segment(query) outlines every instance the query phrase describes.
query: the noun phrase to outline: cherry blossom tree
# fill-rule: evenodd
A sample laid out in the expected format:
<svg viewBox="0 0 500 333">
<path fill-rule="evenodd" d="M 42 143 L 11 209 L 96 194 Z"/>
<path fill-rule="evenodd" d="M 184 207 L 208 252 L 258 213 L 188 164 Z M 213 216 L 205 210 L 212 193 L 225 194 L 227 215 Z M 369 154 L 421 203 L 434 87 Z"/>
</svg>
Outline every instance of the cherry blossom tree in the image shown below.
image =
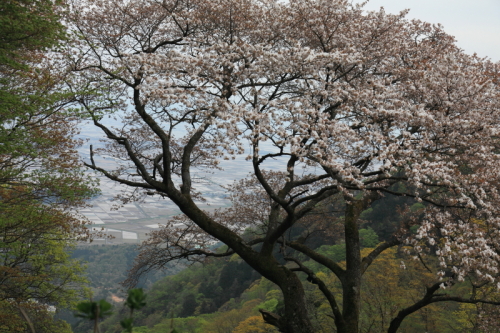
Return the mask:
<svg viewBox="0 0 500 333">
<path fill-rule="evenodd" d="M 285 308 L 283 316 L 263 311 L 264 319 L 284 332 L 315 332 L 308 315 L 300 273 L 319 288 L 331 306 L 331 314 L 338 332 L 359 332 L 361 278 L 379 254 L 390 247 L 406 245 L 407 252 L 424 262 L 427 254 L 439 257 L 436 284 L 428 286 L 421 299 L 401 310 L 387 330 L 394 333 L 406 316 L 433 302 L 448 301 L 497 304 L 487 299 L 454 296 L 443 291 L 467 278 L 475 288 L 498 282 L 499 194 L 497 188 L 500 175 L 498 148 L 499 66 L 483 59 L 463 53 L 441 27 L 383 12 L 367 12 L 348 1 L 299 0 L 286 2 L 267 0 L 94 0 L 75 3 L 67 22 L 75 37 L 68 61 L 83 88 L 96 93 L 80 96 L 81 105 L 110 141 L 104 151 L 121 161 L 116 169 L 107 169 L 95 163 L 93 150 L 87 166 L 112 180 L 135 189 L 134 195 L 158 195 L 175 203 L 183 213 L 148 240 L 132 274 L 136 276 L 176 259 L 187 258 L 193 260 L 237 254 L 266 278 L 278 285 L 283 293 Z M 407 197 L 425 207 L 420 219 L 411 216 L 365 258 L 360 255 L 359 214 L 387 195 Z M 205 195 L 195 190 L 202 180 L 193 173 L 224 167 L 224 162 L 244 153 L 251 176 L 229 188 L 234 205 L 229 209 L 208 212 L 200 203 Z M 329 202 L 335 202 L 344 211 L 341 221 L 346 251 L 345 267 L 310 247 L 315 214 Z M 303 265 L 303 258 L 314 260 L 335 274 L 343 287 L 340 300 L 319 277 Z M 114 128 L 105 125 L 100 119 L 110 113 L 122 119 L 122 126 Z M 208 249 L 215 240 L 227 244 L 227 251 L 222 253 Z M 419 226 L 415 235 L 407 230 L 414 225 Z"/>
</svg>

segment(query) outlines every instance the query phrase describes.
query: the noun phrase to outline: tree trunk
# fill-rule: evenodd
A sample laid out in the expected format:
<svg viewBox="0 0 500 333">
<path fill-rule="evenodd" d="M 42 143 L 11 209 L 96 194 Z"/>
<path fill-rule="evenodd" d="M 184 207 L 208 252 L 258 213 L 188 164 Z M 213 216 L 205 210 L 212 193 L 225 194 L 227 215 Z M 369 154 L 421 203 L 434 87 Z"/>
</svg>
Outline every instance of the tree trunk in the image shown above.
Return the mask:
<svg viewBox="0 0 500 333">
<path fill-rule="evenodd" d="M 359 216 L 367 204 L 367 200 L 357 201 L 348 201 L 346 206 L 345 225 L 346 259 L 346 271 L 345 278 L 342 282 L 343 290 L 343 316 L 346 330 L 345 333 L 358 333 L 360 306 L 360 292 L 362 271 L 359 232 L 357 222 Z"/>
<path fill-rule="evenodd" d="M 315 331 L 309 319 L 308 313 L 306 306 L 305 293 L 301 282 L 296 275 L 288 270 L 286 270 L 287 277 L 285 283 L 279 285 L 282 291 L 284 297 L 285 311 L 285 315 L 280 320 L 280 329 L 286 333 L 314 333 Z"/>
<path fill-rule="evenodd" d="M 310 321 L 306 305 L 305 294 L 302 283 L 295 273 L 287 268 L 279 264 L 273 257 L 267 259 L 261 258 L 258 265 L 252 267 L 265 277 L 276 284 L 281 289 L 284 298 L 285 312 L 281 317 L 267 311 L 261 311 L 264 320 L 268 323 L 278 328 L 280 332 L 287 333 L 314 333 L 315 331 Z"/>
</svg>

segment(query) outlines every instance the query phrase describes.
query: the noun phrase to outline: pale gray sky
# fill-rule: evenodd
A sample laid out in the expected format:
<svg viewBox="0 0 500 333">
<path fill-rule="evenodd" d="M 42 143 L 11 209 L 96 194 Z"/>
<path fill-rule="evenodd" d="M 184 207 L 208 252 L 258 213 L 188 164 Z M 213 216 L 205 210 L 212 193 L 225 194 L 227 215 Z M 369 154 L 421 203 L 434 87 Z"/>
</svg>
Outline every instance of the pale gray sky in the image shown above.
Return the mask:
<svg viewBox="0 0 500 333">
<path fill-rule="evenodd" d="M 458 46 L 465 50 L 465 52 L 471 54 L 475 52 L 480 56 L 486 56 L 490 58 L 494 61 L 500 61 L 500 0 L 370 0 L 364 9 L 373 10 L 377 10 L 381 7 L 385 8 L 386 12 L 393 13 L 397 13 L 404 9 L 410 9 L 410 13 L 406 16 L 409 18 L 414 18 L 433 23 L 441 23 L 448 34 L 455 36 Z M 354 2 L 363 2 L 358 0 L 354 0 Z"/>
</svg>

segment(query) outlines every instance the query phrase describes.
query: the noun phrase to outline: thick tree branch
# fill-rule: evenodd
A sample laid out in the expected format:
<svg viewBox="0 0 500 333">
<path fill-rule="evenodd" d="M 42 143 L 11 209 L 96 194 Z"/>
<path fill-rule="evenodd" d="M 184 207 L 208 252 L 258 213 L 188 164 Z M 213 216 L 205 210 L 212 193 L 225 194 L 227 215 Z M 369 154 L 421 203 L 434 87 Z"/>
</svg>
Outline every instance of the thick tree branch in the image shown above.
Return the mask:
<svg viewBox="0 0 500 333">
<path fill-rule="evenodd" d="M 329 269 L 331 271 L 342 281 L 345 275 L 345 270 L 334 261 L 316 252 L 305 245 L 295 241 L 291 242 L 287 242 L 286 244 L 293 249 L 302 253 L 306 255 L 313 260 Z"/>
<path fill-rule="evenodd" d="M 364 274 L 367 269 L 372 263 L 376 258 L 377 256 L 387 249 L 397 245 L 401 244 L 401 241 L 394 237 L 393 238 L 393 239 L 387 242 L 382 242 L 365 257 L 362 260 L 362 274 Z"/>
<path fill-rule="evenodd" d="M 400 311 L 396 317 L 391 321 L 388 331 L 388 333 L 396 333 L 403 320 L 409 315 L 415 312 L 429 304 L 432 303 L 433 294 L 440 289 L 441 281 L 431 286 L 426 288 L 426 293 L 423 298 L 418 301 L 412 305 Z"/>
<path fill-rule="evenodd" d="M 191 188 L 192 187 L 191 182 L 191 175 L 190 171 L 191 165 L 191 155 L 196 145 L 202 137 L 209 125 L 208 124 L 203 126 L 203 128 L 199 128 L 193 135 L 185 146 L 183 150 L 181 169 L 182 185 L 181 192 L 185 195 L 190 196 Z"/>
<path fill-rule="evenodd" d="M 304 266 L 300 261 L 295 258 L 291 257 L 284 257 L 285 260 L 294 262 L 299 266 L 298 270 L 303 272 L 307 274 L 307 280 L 311 283 L 317 285 L 320 290 L 327 299 L 329 303 L 332 310 L 334 319 L 337 329 L 341 331 L 345 330 L 345 323 L 341 312 L 339 308 L 334 295 L 322 280 L 316 276 L 313 271 Z"/>
<path fill-rule="evenodd" d="M 149 127 L 159 138 L 162 144 L 163 166 L 164 172 L 163 183 L 172 189 L 174 187 L 171 173 L 171 169 L 172 157 L 170 147 L 170 134 L 165 133 L 162 127 L 146 112 L 145 107 L 142 103 L 140 99 L 140 91 L 134 88 L 133 99 L 136 112 L 140 115 L 143 120 Z M 136 79 L 135 82 L 134 87 L 137 87 L 141 83 L 141 79 Z"/>
<path fill-rule="evenodd" d="M 85 162 L 84 163 L 85 166 L 91 169 L 99 172 L 109 179 L 120 183 L 126 185 L 133 187 L 143 188 L 148 189 L 155 189 L 157 188 L 147 183 L 137 182 L 133 182 L 126 179 L 121 178 L 99 167 L 95 166 L 95 164 L 89 164 Z"/>
</svg>

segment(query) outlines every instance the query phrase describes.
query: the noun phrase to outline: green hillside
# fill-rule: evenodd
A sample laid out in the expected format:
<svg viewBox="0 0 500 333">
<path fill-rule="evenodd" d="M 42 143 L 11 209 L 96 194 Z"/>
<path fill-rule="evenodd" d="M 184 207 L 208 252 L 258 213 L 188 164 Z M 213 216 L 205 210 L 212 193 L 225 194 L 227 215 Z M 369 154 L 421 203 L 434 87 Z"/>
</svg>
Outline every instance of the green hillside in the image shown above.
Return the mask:
<svg viewBox="0 0 500 333">
<path fill-rule="evenodd" d="M 135 313 L 134 333 L 158 333 L 169 332 L 173 329 L 180 333 L 227 333 L 278 332 L 275 328 L 263 322 L 260 309 L 280 314 L 283 307 L 282 294 L 274 284 L 259 275 L 237 256 L 237 254 L 225 259 L 212 259 L 203 264 L 196 264 L 186 268 L 176 274 L 160 277 L 158 272 L 141 284 L 146 287 L 147 305 Z M 361 324 L 362 332 L 386 332 L 390 321 L 399 311 L 425 292 L 425 285 L 434 278 L 431 273 L 421 273 L 426 268 L 417 260 L 411 260 L 401 248 L 386 251 L 367 272 L 363 284 L 364 297 L 362 301 Z M 457 303 L 439 303 L 427 307 L 409 316 L 399 330 L 410 333 L 431 332 L 472 332 L 477 323 L 477 312 L 481 309 L 473 305 L 461 305 Z M 131 264 L 135 251 L 129 246 L 79 248 L 73 255 L 93 261 L 89 268 L 89 277 L 92 281 L 92 288 L 102 295 L 123 295 L 117 287 L 118 280 L 125 277 L 125 261 Z M 329 314 L 328 302 L 313 283 L 307 282 L 307 276 L 303 274 L 302 279 L 305 286 L 309 309 L 316 331 L 320 333 L 336 332 L 333 320 Z M 123 332 L 119 322 L 128 313 L 121 303 L 115 303 L 114 313 L 100 324 L 102 332 L 110 333 Z M 312 261 L 306 261 L 306 265 L 328 284 L 335 293 L 341 294 L 339 280 Z M 345 256 L 345 246 L 341 244 L 321 245 L 316 251 L 338 261 L 342 266 Z M 378 242 L 378 236 L 371 228 L 361 229 L 363 253 L 368 253 Z M 92 332 L 87 322 L 73 326 L 75 333 Z M 465 283 L 455 289 L 454 293 L 467 293 L 469 285 Z M 107 279 L 110 270 L 116 272 L 112 281 Z M 179 264 L 167 272 L 171 273 L 181 268 Z M 373 210 L 365 212 L 367 219 Z"/>
</svg>

